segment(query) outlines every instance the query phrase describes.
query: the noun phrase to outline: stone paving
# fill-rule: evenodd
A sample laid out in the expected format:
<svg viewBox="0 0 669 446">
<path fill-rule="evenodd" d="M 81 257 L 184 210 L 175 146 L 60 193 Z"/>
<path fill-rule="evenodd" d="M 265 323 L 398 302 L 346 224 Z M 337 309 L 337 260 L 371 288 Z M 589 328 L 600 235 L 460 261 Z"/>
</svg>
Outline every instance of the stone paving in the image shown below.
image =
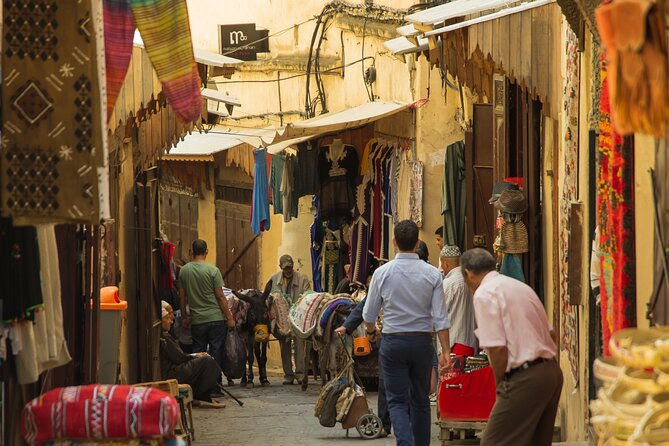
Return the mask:
<svg viewBox="0 0 669 446">
<path fill-rule="evenodd" d="M 257 385 L 254 389 L 245 389 L 238 387 L 226 387 L 245 404 L 241 407 L 228 397 L 222 399 L 227 404 L 225 409 L 194 409 L 194 416 L 196 439 L 194 446 L 238 445 L 243 446 L 329 446 L 358 444 L 363 441 L 354 428 L 350 432 L 350 437 L 346 439 L 346 432 L 339 423 L 333 428 L 323 428 L 313 414 L 314 406 L 321 383 L 312 383 L 306 393 L 298 386 L 283 386 L 281 377 L 270 377 L 272 385 L 264 388 Z M 390 436 L 385 439 L 378 439 L 366 444 L 376 446 L 388 446 L 395 445 L 395 438 Z M 367 392 L 368 398 L 376 413 L 376 392 Z M 433 439 L 431 446 L 439 446 L 437 427 L 432 428 Z"/>
</svg>

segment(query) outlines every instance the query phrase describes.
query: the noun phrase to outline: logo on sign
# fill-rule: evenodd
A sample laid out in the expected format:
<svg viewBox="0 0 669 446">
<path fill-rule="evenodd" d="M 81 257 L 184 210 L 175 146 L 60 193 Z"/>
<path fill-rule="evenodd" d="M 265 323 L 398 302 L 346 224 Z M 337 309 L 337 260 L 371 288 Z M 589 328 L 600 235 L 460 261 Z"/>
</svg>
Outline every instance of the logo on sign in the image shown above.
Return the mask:
<svg viewBox="0 0 669 446">
<path fill-rule="evenodd" d="M 255 24 L 237 24 L 233 25 L 219 25 L 219 31 L 221 53 L 236 58 L 247 61 L 257 60 L 257 53 L 269 52 L 268 37 L 269 31 L 263 29 L 257 30 Z"/>
<path fill-rule="evenodd" d="M 229 40 L 232 45 L 239 45 L 239 44 L 248 40 L 248 38 L 244 33 L 243 31 L 231 31 L 230 34 Z"/>
</svg>

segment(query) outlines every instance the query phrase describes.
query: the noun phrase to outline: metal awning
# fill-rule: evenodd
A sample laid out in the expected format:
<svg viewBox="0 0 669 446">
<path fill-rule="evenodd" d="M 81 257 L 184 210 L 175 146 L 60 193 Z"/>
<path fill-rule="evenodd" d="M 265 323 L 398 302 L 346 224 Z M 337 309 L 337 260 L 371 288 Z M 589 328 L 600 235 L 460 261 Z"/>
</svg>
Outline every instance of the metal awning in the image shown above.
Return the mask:
<svg viewBox="0 0 669 446">
<path fill-rule="evenodd" d="M 510 15 L 523 12 L 532 9 L 550 4 L 555 2 L 555 0 L 537 0 L 532 2 L 523 3 L 517 6 L 503 9 L 499 11 L 473 19 L 447 26 L 435 29 L 425 33 L 425 37 L 449 32 L 466 27 L 501 18 Z"/>
<path fill-rule="evenodd" d="M 221 91 L 209 88 L 203 88 L 201 91 L 202 98 L 203 97 L 210 100 L 219 102 L 235 106 L 240 106 L 242 105 L 239 99 L 235 97 L 231 96 L 226 92 Z"/>
<path fill-rule="evenodd" d="M 244 144 L 244 142 L 226 128 L 216 126 L 207 133 L 192 132 L 194 133 L 187 135 L 161 159 L 168 161 L 214 161 L 213 155 L 219 152 L 225 151 Z"/>
<path fill-rule="evenodd" d="M 426 51 L 429 47 L 427 38 L 418 37 L 417 40 L 418 45 L 415 44 L 410 40 L 406 37 L 398 37 L 384 42 L 384 46 L 394 55 L 401 55 L 405 54 L 418 52 L 422 51 Z"/>
<path fill-rule="evenodd" d="M 238 59 L 233 58 L 205 50 L 194 48 L 194 54 L 196 62 L 215 67 L 224 67 L 233 68 L 243 63 L 243 61 Z M 134 45 L 144 48 L 144 43 L 138 30 L 136 29 L 133 40 Z"/>
<path fill-rule="evenodd" d="M 406 16 L 405 19 L 416 26 L 421 27 L 428 27 L 440 24 L 447 20 L 472 14 L 479 13 L 486 10 L 494 9 L 512 4 L 518 3 L 517 1 L 501 0 L 456 0 L 447 3 L 420 11 Z"/>
<path fill-rule="evenodd" d="M 405 110 L 410 107 L 410 103 L 376 101 L 364 104 L 338 112 L 328 113 L 305 121 L 288 124 L 285 128 L 278 130 L 275 138 L 267 148 L 269 153 L 278 153 L 291 146 L 330 133 L 336 133 L 348 129 L 357 128 Z"/>
</svg>

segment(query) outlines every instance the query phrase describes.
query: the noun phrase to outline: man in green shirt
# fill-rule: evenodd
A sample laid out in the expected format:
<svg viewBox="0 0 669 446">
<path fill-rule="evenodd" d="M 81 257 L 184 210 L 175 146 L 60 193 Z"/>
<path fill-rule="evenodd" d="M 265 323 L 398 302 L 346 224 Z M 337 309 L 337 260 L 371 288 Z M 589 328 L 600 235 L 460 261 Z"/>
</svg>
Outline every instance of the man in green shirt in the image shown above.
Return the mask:
<svg viewBox="0 0 669 446">
<path fill-rule="evenodd" d="M 217 267 L 206 262 L 208 251 L 206 242 L 202 240 L 195 240 L 192 246 L 192 261 L 181 268 L 178 281 L 180 310 L 183 316 L 182 323 L 185 327 L 190 326 L 193 342 L 193 353 L 208 352 L 222 368 L 222 351 L 228 331 L 235 328 L 235 322 L 228 306 L 227 300 L 223 292 L 224 283 L 220 271 Z M 186 311 L 188 305 L 190 313 Z"/>
</svg>

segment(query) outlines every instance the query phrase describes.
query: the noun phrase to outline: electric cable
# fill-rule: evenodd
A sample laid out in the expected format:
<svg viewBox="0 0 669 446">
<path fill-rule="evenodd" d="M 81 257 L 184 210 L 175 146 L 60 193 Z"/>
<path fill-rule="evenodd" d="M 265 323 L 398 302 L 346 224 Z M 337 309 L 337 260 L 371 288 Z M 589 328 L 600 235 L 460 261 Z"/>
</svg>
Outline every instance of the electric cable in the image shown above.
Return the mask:
<svg viewBox="0 0 669 446">
<path fill-rule="evenodd" d="M 279 82 L 296 78 L 303 77 L 309 75 L 306 73 L 299 73 L 294 75 L 289 76 L 275 79 L 257 80 L 244 80 L 222 81 L 212 81 L 209 83 L 218 84 L 229 84 L 252 83 L 266 83 Z M 329 73 L 335 71 L 354 65 L 363 61 L 363 59 L 359 59 L 345 64 L 319 71 L 318 73 L 321 74 Z M 364 60 L 369 60 L 375 58 L 372 56 L 366 56 Z"/>
</svg>

